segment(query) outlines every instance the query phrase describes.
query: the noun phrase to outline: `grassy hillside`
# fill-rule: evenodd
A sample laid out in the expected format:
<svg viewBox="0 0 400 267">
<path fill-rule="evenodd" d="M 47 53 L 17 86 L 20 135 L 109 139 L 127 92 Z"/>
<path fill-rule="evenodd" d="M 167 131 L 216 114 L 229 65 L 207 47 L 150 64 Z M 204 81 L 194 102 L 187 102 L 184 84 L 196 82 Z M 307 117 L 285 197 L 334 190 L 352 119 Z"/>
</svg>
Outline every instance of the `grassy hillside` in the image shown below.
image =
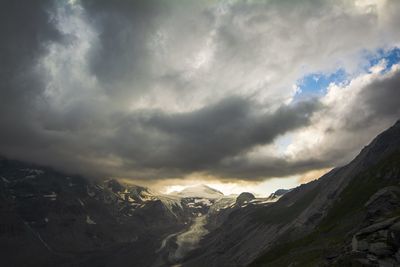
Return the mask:
<svg viewBox="0 0 400 267">
<path fill-rule="evenodd" d="M 305 237 L 287 242 L 283 241 L 288 237 L 282 237 L 278 243 L 271 249 L 267 251 L 249 266 L 319 266 L 323 265 L 338 266 L 355 266 L 350 264 L 350 259 L 344 256 L 350 245 L 352 236 L 355 232 L 364 222 L 366 211 L 364 205 L 372 195 L 382 188 L 391 185 L 398 185 L 400 177 L 395 177 L 391 176 L 394 170 L 398 169 L 400 165 L 400 152 L 396 152 L 383 159 L 377 164 L 368 168 L 367 170 L 359 174 L 353 179 L 339 196 L 326 216 L 314 231 Z M 329 263 L 330 258 L 334 258 L 341 254 L 340 260 L 335 263 Z M 306 203 L 309 196 L 307 196 L 296 206 L 303 206 L 303 202 Z M 399 209 L 388 216 L 394 216 L 400 214 Z M 290 210 L 285 210 L 288 212 L 294 212 Z"/>
</svg>

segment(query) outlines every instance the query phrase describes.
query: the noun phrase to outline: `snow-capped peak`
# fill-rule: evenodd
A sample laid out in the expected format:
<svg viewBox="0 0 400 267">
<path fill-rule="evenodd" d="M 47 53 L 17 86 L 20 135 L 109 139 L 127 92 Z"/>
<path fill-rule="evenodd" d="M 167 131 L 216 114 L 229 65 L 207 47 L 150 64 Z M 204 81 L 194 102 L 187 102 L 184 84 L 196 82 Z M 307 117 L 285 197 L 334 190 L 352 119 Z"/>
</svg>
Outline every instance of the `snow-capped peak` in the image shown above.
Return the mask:
<svg viewBox="0 0 400 267">
<path fill-rule="evenodd" d="M 223 197 L 224 195 L 223 193 L 206 185 L 197 185 L 193 186 L 187 187 L 180 191 L 175 194 L 181 197 L 189 197 L 204 198 L 215 199 Z"/>
</svg>

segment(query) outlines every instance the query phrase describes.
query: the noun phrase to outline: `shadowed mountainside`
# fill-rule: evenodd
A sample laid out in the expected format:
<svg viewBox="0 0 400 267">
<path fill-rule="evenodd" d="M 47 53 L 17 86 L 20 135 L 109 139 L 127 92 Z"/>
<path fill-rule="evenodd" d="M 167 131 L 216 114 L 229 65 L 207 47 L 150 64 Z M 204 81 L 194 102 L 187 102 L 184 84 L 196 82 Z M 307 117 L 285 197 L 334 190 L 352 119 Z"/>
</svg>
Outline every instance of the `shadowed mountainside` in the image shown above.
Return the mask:
<svg viewBox="0 0 400 267">
<path fill-rule="evenodd" d="M 276 202 L 264 207 L 252 206 L 232 212 L 226 220 L 216 229 L 208 234 L 201 243 L 201 247 L 193 252 L 187 257 L 183 266 L 350 266 L 362 266 L 375 266 L 388 264 L 384 266 L 398 266 L 400 262 L 400 234 L 399 230 L 400 210 L 400 121 L 378 136 L 349 164 L 331 171 L 317 180 L 300 186 L 287 193 Z"/>
<path fill-rule="evenodd" d="M 243 193 L 237 198 L 224 197 L 219 191 L 205 186 L 194 187 L 175 195 L 156 194 L 147 188 L 124 184 L 112 179 L 100 182 L 89 181 L 80 176 L 62 174 L 52 169 L 0 158 L 0 249 L 3 263 L 7 266 L 160 266 L 216 267 L 253 266 L 400 266 L 400 121 L 396 124 L 378 136 L 348 165 L 334 169 L 319 179 L 290 190 L 279 190 L 267 198 L 259 199 L 248 193 Z"/>
</svg>

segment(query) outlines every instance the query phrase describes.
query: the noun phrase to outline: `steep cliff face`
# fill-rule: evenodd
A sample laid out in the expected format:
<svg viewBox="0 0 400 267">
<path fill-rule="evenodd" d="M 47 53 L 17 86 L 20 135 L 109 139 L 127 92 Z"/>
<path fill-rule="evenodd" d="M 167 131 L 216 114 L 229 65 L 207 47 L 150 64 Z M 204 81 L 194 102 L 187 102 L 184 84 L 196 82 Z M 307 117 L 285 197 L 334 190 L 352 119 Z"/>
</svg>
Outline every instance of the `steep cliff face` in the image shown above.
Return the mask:
<svg viewBox="0 0 400 267">
<path fill-rule="evenodd" d="M 183 266 L 244 266 L 248 265 L 257 266 L 313 266 L 313 264 L 323 264 L 330 265 L 346 261 L 373 259 L 367 261 L 383 260 L 382 255 L 370 254 L 371 248 L 360 254 L 357 245 L 351 246 L 354 235 L 356 244 L 366 235 L 357 232 L 371 224 L 396 216 L 398 211 L 396 193 L 397 189 L 384 193 L 378 191 L 388 186 L 397 187 L 400 181 L 400 124 L 398 121 L 394 126 L 378 136 L 368 146 L 364 148 L 356 158 L 346 166 L 334 169 L 316 181 L 298 187 L 287 193 L 275 203 L 262 207 L 252 206 L 232 212 L 229 217 L 219 228 L 212 232 L 203 240 L 201 248 L 193 252 L 186 260 Z M 392 254 L 386 255 L 388 263 L 396 260 L 395 255 L 397 246 L 391 248 Z M 388 206 L 384 198 L 390 198 L 393 203 Z M 377 251 L 374 247 L 383 245 L 372 245 L 372 251 Z M 370 214 L 378 214 L 374 219 Z M 356 256 L 352 255 L 357 251 Z"/>
</svg>

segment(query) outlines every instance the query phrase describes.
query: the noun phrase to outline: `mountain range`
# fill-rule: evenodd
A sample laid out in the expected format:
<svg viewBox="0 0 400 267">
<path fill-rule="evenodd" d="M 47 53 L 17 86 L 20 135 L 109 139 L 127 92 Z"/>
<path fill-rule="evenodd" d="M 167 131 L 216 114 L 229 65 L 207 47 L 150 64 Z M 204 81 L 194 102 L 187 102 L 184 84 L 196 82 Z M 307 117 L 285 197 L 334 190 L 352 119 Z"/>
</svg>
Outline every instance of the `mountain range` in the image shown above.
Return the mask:
<svg viewBox="0 0 400 267">
<path fill-rule="evenodd" d="M 0 248 L 3 266 L 138 266 L 142 267 L 173 266 L 201 267 L 270 266 L 400 266 L 400 121 L 378 136 L 360 152 L 358 156 L 348 164 L 334 169 L 316 180 L 289 190 L 279 190 L 268 197 L 258 198 L 246 191 L 237 197 L 225 196 L 219 191 L 204 185 L 194 186 L 168 195 L 156 193 L 147 188 L 123 183 L 114 179 L 99 181 L 90 180 L 78 175 L 69 175 L 50 168 L 4 158 L 0 158 Z"/>
</svg>

